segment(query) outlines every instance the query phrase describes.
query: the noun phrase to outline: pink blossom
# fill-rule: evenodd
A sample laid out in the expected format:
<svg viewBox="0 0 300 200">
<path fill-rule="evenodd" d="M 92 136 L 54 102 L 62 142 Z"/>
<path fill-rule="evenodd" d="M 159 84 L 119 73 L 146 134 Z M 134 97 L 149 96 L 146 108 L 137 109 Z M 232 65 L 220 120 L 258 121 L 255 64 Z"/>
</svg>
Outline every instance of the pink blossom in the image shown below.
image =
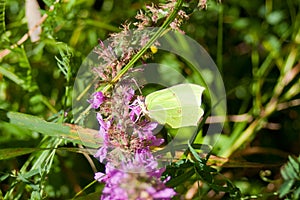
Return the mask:
<svg viewBox="0 0 300 200">
<path fill-rule="evenodd" d="M 97 109 L 101 106 L 100 105 L 104 102 L 105 98 L 105 97 L 102 92 L 96 92 L 92 95 L 93 97 L 93 98 L 87 101 L 91 104 L 91 106 L 92 108 Z"/>
</svg>

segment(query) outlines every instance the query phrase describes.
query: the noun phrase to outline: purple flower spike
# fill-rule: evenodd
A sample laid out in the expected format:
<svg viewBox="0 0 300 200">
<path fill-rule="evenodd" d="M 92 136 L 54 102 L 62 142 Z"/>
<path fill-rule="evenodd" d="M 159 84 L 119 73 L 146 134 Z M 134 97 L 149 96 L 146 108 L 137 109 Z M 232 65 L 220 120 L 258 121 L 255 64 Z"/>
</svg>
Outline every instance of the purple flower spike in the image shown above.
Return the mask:
<svg viewBox="0 0 300 200">
<path fill-rule="evenodd" d="M 101 172 L 96 172 L 98 173 L 95 173 L 94 179 L 100 182 L 104 179 L 102 178 L 105 178 L 105 174 Z"/>
<path fill-rule="evenodd" d="M 139 118 L 142 113 L 142 109 L 139 104 L 139 101 L 137 99 L 130 105 L 129 106 L 130 110 L 131 108 L 130 115 L 130 119 L 135 122 L 139 120 Z"/>
<path fill-rule="evenodd" d="M 102 137 L 103 135 L 105 139 L 105 135 L 107 134 L 107 130 L 110 128 L 111 124 L 111 122 L 109 121 L 104 121 L 102 115 L 99 113 L 98 112 L 96 117 L 100 125 L 100 127 L 99 132 Z"/>
<path fill-rule="evenodd" d="M 172 197 L 177 194 L 176 193 L 172 188 L 165 188 L 165 189 L 158 191 L 154 191 L 156 192 L 152 194 L 152 197 L 155 199 L 163 199 L 167 200 L 172 198 L 170 197 Z"/>
<path fill-rule="evenodd" d="M 143 102 L 138 95 L 135 99 L 134 91 L 131 87 L 121 85 L 115 88 L 115 92 L 111 97 L 106 99 L 102 92 L 97 92 L 93 94 L 93 98 L 89 101 L 92 108 L 96 109 L 101 108 L 95 112 L 99 125 L 99 135 L 102 139 L 103 143 L 94 156 L 101 162 L 105 162 L 106 168 L 105 175 L 100 172 L 95 174 L 94 178 L 100 182 L 106 183 L 102 191 L 101 200 L 129 200 L 133 199 L 140 200 L 152 199 L 169 200 L 176 194 L 172 188 L 168 188 L 165 184 L 168 179 L 162 182 L 161 176 L 165 169 L 160 167 L 151 151 L 151 146 L 160 146 L 165 140 L 155 137 L 154 132 L 158 123 L 147 120 L 143 114 Z"/>
<path fill-rule="evenodd" d="M 101 147 L 101 148 L 97 150 L 96 154 L 94 156 L 95 158 L 99 159 L 100 162 L 103 162 L 106 157 L 107 153 L 107 148 L 105 146 Z"/>
<path fill-rule="evenodd" d="M 130 88 L 127 92 L 128 93 L 124 95 L 126 95 L 126 100 L 130 101 L 134 95 L 135 91 L 134 90 Z"/>
<path fill-rule="evenodd" d="M 104 102 L 105 98 L 105 97 L 102 92 L 96 92 L 92 95 L 93 97 L 93 98 L 87 101 L 91 104 L 92 108 L 97 109 L 98 109 L 103 102 Z"/>
<path fill-rule="evenodd" d="M 117 169 L 111 168 L 108 162 L 106 169 L 106 174 L 105 178 L 101 172 L 95 175 L 95 179 L 101 182 L 105 182 L 106 184 L 102 192 L 101 200 L 107 200 L 105 199 L 114 200 L 129 200 L 133 199 L 142 200 L 150 199 L 171 200 L 172 197 L 176 195 L 176 192 L 171 188 L 166 187 L 164 182 L 159 179 L 161 178 L 156 176 L 161 174 L 163 170 L 159 170 L 160 173 L 154 172 L 155 176 L 152 176 L 153 173 L 149 172 L 139 173 L 134 173 L 121 171 Z"/>
</svg>

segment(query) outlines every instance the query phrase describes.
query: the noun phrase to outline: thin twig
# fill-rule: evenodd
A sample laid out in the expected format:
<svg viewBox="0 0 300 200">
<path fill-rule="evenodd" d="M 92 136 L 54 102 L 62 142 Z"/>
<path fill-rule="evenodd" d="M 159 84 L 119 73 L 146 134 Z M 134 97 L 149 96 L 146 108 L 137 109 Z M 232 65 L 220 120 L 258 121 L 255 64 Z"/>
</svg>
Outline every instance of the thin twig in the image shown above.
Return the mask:
<svg viewBox="0 0 300 200">
<path fill-rule="evenodd" d="M 278 111 L 286 109 L 292 107 L 300 106 L 300 99 L 296 99 L 286 102 L 278 104 L 277 109 Z"/>
<path fill-rule="evenodd" d="M 87 154 L 89 153 L 82 153 L 85 158 L 86 158 L 92 169 L 95 174 L 98 170 L 97 170 L 95 165 L 93 161 L 89 155 Z M 82 149 L 84 149 L 84 147 L 83 146 L 79 144 L 78 147 Z"/>
<path fill-rule="evenodd" d="M 288 152 L 282 151 L 277 149 L 271 148 L 260 147 L 256 146 L 257 147 L 251 147 L 247 148 L 243 151 L 242 151 L 240 156 L 247 156 L 256 154 L 263 155 L 261 154 L 270 155 L 275 155 L 281 157 L 285 159 L 289 157 L 287 156 L 291 154 Z"/>
<path fill-rule="evenodd" d="M 235 122 L 246 122 L 244 121 L 251 122 L 253 119 L 254 118 L 250 115 L 246 113 L 245 114 L 235 115 L 219 116 L 211 116 L 207 118 L 205 122 L 206 124 L 217 123 L 222 123 L 226 121 Z"/>
</svg>

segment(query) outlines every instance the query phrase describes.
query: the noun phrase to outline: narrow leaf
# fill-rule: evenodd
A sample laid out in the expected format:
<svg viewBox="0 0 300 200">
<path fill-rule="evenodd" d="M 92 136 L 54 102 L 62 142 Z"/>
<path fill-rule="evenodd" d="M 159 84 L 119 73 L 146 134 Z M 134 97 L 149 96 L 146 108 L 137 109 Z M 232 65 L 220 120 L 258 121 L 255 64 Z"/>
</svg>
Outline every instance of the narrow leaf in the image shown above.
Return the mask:
<svg viewBox="0 0 300 200">
<path fill-rule="evenodd" d="M 11 158 L 23 155 L 29 154 L 33 152 L 38 150 L 38 148 L 8 148 L 4 149 L 0 149 L 0 160 L 10 159 Z"/>
<path fill-rule="evenodd" d="M 95 130 L 81 127 L 76 125 L 70 124 L 60 124 L 46 121 L 38 117 L 33 116 L 26 114 L 15 112 L 7 112 L 2 110 L 0 113 L 0 118 L 11 123 L 23 128 L 38 132 L 45 135 L 62 138 L 74 143 L 83 145 L 89 148 L 99 148 L 102 143 L 101 138 L 96 137 L 99 131 Z"/>
<path fill-rule="evenodd" d="M 296 163 L 298 162 L 291 156 L 289 156 L 289 162 L 296 172 L 299 172 L 300 171 L 299 166 L 300 168 L 300 163 Z"/>
<path fill-rule="evenodd" d="M 12 158 L 28 154 L 32 153 L 36 151 L 51 150 L 51 148 L 7 148 L 3 149 L 0 149 L 0 160 L 3 160 Z M 87 154 L 91 154 L 92 151 L 93 153 L 93 149 L 80 148 L 64 147 L 60 147 L 55 150 L 62 151 L 67 151 L 75 153 Z"/>
<path fill-rule="evenodd" d="M 192 169 L 176 177 L 174 177 L 169 181 L 165 184 L 169 187 L 173 187 L 181 184 L 192 177 L 193 176 L 195 172 L 194 173 L 194 169 Z"/>
<path fill-rule="evenodd" d="M 195 163 L 195 172 L 199 175 L 202 180 L 210 184 L 212 184 L 213 180 L 213 177 L 211 173 L 212 171 L 216 171 L 216 170 L 210 167 L 205 165 L 203 166 L 201 166 L 202 164 Z"/>
<path fill-rule="evenodd" d="M 203 162 L 203 158 L 202 160 L 201 158 L 196 151 L 191 145 L 188 141 L 188 143 L 189 149 L 196 160 L 203 164 L 204 164 Z"/>
<path fill-rule="evenodd" d="M 295 199 L 299 199 L 300 195 L 300 187 L 298 187 L 294 192 L 294 197 Z"/>
<path fill-rule="evenodd" d="M 288 194 L 293 185 L 294 181 L 295 180 L 291 180 L 284 182 L 281 186 L 279 190 L 280 195 L 278 196 L 281 198 L 287 194 Z"/>
<path fill-rule="evenodd" d="M 23 80 L 13 73 L 5 68 L 6 67 L 0 66 L 0 73 L 2 74 L 9 79 L 14 82 L 18 85 L 22 85 L 24 84 L 24 80 Z"/>
</svg>

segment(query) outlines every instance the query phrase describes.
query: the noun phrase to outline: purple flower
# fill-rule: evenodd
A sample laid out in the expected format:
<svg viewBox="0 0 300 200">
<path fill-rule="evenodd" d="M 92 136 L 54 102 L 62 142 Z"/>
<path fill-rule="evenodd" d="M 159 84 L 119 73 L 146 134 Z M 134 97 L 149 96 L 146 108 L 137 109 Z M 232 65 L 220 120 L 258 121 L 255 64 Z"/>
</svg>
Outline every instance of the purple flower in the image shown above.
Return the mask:
<svg viewBox="0 0 300 200">
<path fill-rule="evenodd" d="M 174 190 L 165 186 L 165 183 L 155 176 L 148 172 L 140 173 L 136 173 L 126 172 L 116 169 L 110 168 L 109 165 L 106 171 L 106 178 L 101 178 L 102 173 L 96 175 L 97 180 L 102 181 L 106 183 L 104 190 L 103 188 L 101 199 L 104 200 L 108 199 L 113 200 L 113 199 L 120 200 L 141 199 L 139 200 L 152 199 L 169 200 L 176 194 Z"/>
<path fill-rule="evenodd" d="M 96 117 L 99 123 L 100 127 L 99 131 L 100 135 L 104 137 L 105 140 L 105 134 L 106 136 L 107 132 L 111 125 L 111 122 L 109 121 L 104 121 L 104 120 L 101 114 L 99 113 L 97 113 Z"/>
<path fill-rule="evenodd" d="M 166 181 L 161 181 L 160 178 L 165 169 L 163 168 L 157 169 L 158 164 L 155 160 L 149 149 L 143 149 L 136 152 L 133 160 L 124 163 L 117 170 L 109 161 L 106 166 L 106 174 L 103 178 L 103 173 L 99 172 L 95 174 L 95 179 L 101 182 L 105 182 L 105 188 L 103 189 L 101 199 L 105 200 L 108 199 L 125 200 L 134 199 L 138 199 L 142 200 L 147 199 L 162 199 L 169 200 L 176 194 L 174 190 L 165 186 Z"/>
<path fill-rule="evenodd" d="M 151 194 L 154 199 L 163 199 L 167 200 L 176 195 L 176 192 L 171 188 L 164 188 L 164 189 L 159 191 L 155 190 L 151 191 Z M 150 194 L 150 191 L 149 192 Z"/>
<path fill-rule="evenodd" d="M 96 92 L 92 95 L 93 97 L 93 98 L 87 101 L 91 104 L 92 108 L 97 109 L 98 109 L 103 102 L 104 102 L 105 98 L 105 97 L 102 92 Z"/>
<path fill-rule="evenodd" d="M 147 121 L 140 127 L 142 128 L 138 130 L 138 135 L 141 140 L 144 140 L 148 142 L 149 146 L 160 146 L 164 141 L 164 139 L 160 138 L 158 138 L 154 135 L 153 134 L 154 129 L 157 127 L 158 123 L 154 122 L 147 122 Z"/>
<path fill-rule="evenodd" d="M 96 172 L 98 173 L 95 173 L 94 179 L 101 182 L 105 176 L 105 174 L 101 172 Z"/>
<path fill-rule="evenodd" d="M 108 130 L 111 126 L 111 122 L 109 121 L 104 121 L 102 115 L 99 113 L 98 112 L 96 117 L 100 125 L 99 132 L 100 137 L 102 137 L 103 141 L 103 146 L 100 148 L 98 150 L 94 156 L 95 158 L 99 159 L 100 162 L 103 162 L 106 157 L 108 152 L 107 151 L 108 146 L 109 142 L 109 139 Z"/>
<path fill-rule="evenodd" d="M 134 95 L 135 91 L 131 88 L 129 88 L 127 92 L 124 94 L 126 95 L 125 98 L 128 102 L 131 100 Z"/>
<path fill-rule="evenodd" d="M 101 199 L 102 200 L 128 200 L 128 197 L 126 191 L 122 188 L 118 186 L 123 183 L 121 182 L 128 177 L 128 174 L 127 174 L 122 171 L 117 170 L 110 165 L 110 163 L 109 162 L 106 166 L 106 176 L 103 178 L 98 178 L 101 173 L 101 171 L 99 175 L 95 176 L 95 179 L 106 183 L 105 187 L 102 192 Z"/>
<path fill-rule="evenodd" d="M 106 169 L 105 174 L 100 172 L 96 173 L 94 178 L 100 182 L 104 182 L 105 186 L 102 192 L 101 200 L 124 200 L 135 199 L 139 200 L 152 199 L 171 199 L 175 194 L 174 190 L 166 187 L 165 182 L 161 180 L 161 176 L 165 169 L 163 168 L 158 168 L 158 163 L 150 150 L 150 146 L 159 146 L 164 140 L 156 137 L 153 133 L 158 124 L 155 122 L 151 122 L 143 118 L 141 103 L 138 97 L 133 102 L 134 91 L 129 85 L 121 85 L 115 88 L 115 92 L 112 94 L 111 98 L 105 99 L 103 93 L 97 92 L 93 94 L 93 99 L 89 101 L 92 107 L 96 109 L 100 108 L 97 112 L 96 118 L 99 124 L 99 137 L 102 137 L 103 142 L 103 146 L 98 150 L 94 156 L 102 162 L 106 160 Z"/>
<path fill-rule="evenodd" d="M 130 119 L 135 122 L 137 122 L 138 121 L 140 116 L 142 113 L 142 109 L 140 105 L 139 104 L 139 100 L 137 99 L 130 105 L 129 106 L 130 110 L 131 108 L 130 115 Z"/>
<path fill-rule="evenodd" d="M 99 159 L 100 162 L 103 162 L 107 155 L 107 147 L 105 146 L 101 146 L 103 147 L 99 148 L 94 156 L 95 158 Z"/>
</svg>

